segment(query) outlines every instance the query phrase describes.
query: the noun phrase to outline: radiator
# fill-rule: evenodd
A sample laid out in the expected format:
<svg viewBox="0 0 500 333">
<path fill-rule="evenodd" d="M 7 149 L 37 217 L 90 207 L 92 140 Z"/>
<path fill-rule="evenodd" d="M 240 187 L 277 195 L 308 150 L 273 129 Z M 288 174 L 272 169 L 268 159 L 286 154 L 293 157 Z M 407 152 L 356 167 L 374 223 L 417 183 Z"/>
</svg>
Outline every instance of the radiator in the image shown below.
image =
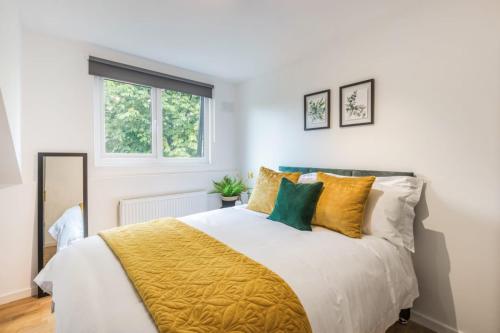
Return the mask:
<svg viewBox="0 0 500 333">
<path fill-rule="evenodd" d="M 205 191 L 194 192 L 148 197 L 133 199 L 120 200 L 119 205 L 119 225 L 125 225 L 137 223 L 163 217 L 179 217 L 218 208 L 220 207 L 219 198 L 212 195 L 208 195 Z"/>
</svg>

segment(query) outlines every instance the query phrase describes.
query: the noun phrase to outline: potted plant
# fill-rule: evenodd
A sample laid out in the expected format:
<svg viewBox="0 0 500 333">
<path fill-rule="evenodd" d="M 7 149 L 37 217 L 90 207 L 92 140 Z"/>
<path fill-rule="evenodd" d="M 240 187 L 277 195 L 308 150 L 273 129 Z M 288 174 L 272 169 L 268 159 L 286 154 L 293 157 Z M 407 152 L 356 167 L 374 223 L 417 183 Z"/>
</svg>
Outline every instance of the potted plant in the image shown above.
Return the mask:
<svg viewBox="0 0 500 333">
<path fill-rule="evenodd" d="M 222 208 L 231 207 L 235 206 L 235 204 L 239 197 L 242 192 L 246 191 L 247 187 L 246 186 L 241 179 L 237 178 L 233 178 L 228 176 L 224 176 L 224 177 L 220 182 L 213 181 L 214 189 L 211 193 L 218 193 L 221 195 L 222 203 Z"/>
</svg>

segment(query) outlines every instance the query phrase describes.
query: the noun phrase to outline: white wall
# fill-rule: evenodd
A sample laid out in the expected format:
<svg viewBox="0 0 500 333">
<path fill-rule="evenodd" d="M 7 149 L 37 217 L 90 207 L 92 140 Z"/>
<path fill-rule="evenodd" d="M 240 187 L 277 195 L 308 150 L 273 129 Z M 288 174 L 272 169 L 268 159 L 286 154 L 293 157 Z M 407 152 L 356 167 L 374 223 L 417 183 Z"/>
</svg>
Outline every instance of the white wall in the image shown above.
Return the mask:
<svg viewBox="0 0 500 333">
<path fill-rule="evenodd" d="M 427 184 L 416 222 L 416 253 L 414 261 L 420 285 L 420 296 L 414 307 L 415 311 L 443 324 L 434 328 L 441 332 L 447 331 L 445 325 L 466 332 L 500 332 L 500 259 L 500 88 L 500 3 L 496 1 L 426 1 L 418 11 L 403 12 L 392 21 L 385 21 L 358 35 L 345 36 L 322 46 L 303 44 L 311 49 L 311 56 L 297 63 L 243 84 L 238 88 L 241 171 L 244 175 L 250 170 L 257 171 L 260 164 L 275 168 L 279 165 L 290 165 L 404 171 L 413 171 L 426 180 Z M 338 127 L 338 86 L 370 78 L 376 79 L 375 125 L 344 128 Z M 332 88 L 332 129 L 303 132 L 303 94 Z"/>
<path fill-rule="evenodd" d="M 234 98 L 234 85 L 218 79 L 109 50 L 82 42 L 71 41 L 23 30 L 22 87 L 23 104 L 22 123 L 23 173 L 24 184 L 0 190 L 0 261 L 2 265 L 0 272 L 0 303 L 29 294 L 36 268 L 36 153 L 42 151 L 67 152 L 89 152 L 89 233 L 94 234 L 103 229 L 116 226 L 118 199 L 164 193 L 172 193 L 211 188 L 211 180 L 220 178 L 227 173 L 233 173 L 237 166 L 235 161 L 234 128 L 235 122 L 233 110 Z M 215 141 L 212 165 L 199 169 L 192 169 L 179 172 L 163 169 L 150 169 L 94 167 L 92 132 L 94 78 L 88 75 L 87 59 L 90 54 L 95 56 L 214 84 L 215 88 Z"/>
<path fill-rule="evenodd" d="M 5 0 L 0 0 L 0 96 L 0 151 L 2 154 L 2 160 L 0 160 L 0 186 L 8 184 L 21 183 L 19 167 L 21 161 L 21 72 L 21 27 L 19 15 L 19 10 L 16 2 Z"/>
</svg>

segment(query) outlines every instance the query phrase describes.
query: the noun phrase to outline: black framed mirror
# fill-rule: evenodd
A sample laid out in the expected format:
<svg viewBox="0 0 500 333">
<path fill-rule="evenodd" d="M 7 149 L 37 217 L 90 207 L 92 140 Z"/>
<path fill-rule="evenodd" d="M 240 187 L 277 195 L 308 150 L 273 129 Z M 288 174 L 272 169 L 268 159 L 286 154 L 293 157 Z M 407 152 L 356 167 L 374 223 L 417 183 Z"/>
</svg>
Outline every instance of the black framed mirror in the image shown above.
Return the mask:
<svg viewBox="0 0 500 333">
<path fill-rule="evenodd" d="M 40 152 L 38 156 L 38 254 L 38 272 L 42 270 L 48 261 L 58 252 L 69 246 L 73 243 L 88 236 L 88 212 L 87 189 L 87 153 L 68 153 Z M 38 287 L 38 297 L 47 295 Z"/>
</svg>

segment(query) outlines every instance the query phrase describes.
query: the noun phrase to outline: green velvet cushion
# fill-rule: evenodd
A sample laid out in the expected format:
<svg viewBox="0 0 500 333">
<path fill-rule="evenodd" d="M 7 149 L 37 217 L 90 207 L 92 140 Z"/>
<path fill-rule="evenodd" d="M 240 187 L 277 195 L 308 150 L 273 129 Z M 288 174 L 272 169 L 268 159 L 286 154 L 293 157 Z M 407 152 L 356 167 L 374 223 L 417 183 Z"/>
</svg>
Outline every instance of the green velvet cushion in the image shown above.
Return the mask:
<svg viewBox="0 0 500 333">
<path fill-rule="evenodd" d="M 281 181 L 277 197 L 274 208 L 268 219 L 275 221 L 281 222 L 297 229 L 311 231 L 311 221 L 324 183 L 319 182 L 311 184 L 297 184 L 285 178 L 284 177 Z"/>
</svg>

